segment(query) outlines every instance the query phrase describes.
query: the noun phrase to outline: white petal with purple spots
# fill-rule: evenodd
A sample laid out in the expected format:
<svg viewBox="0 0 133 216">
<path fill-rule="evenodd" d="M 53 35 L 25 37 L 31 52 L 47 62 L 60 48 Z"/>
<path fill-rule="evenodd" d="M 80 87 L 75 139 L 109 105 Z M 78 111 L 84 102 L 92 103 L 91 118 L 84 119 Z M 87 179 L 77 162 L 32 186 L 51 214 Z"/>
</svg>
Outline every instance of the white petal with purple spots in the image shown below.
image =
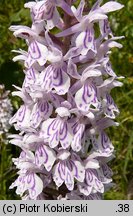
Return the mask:
<svg viewBox="0 0 133 216">
<path fill-rule="evenodd" d="M 37 128 L 43 120 L 48 119 L 49 117 L 52 113 L 53 108 L 51 104 L 44 100 L 39 100 L 34 106 L 32 111 L 31 114 L 30 119 L 30 123 L 32 127 Z"/>
<path fill-rule="evenodd" d="M 91 105 L 92 105 L 96 108 L 97 108 L 99 104 L 97 96 L 97 89 L 95 85 L 94 84 L 87 81 L 80 90 L 76 93 L 75 97 L 75 101 L 77 105 L 78 108 L 83 111 L 89 111 Z"/>
<path fill-rule="evenodd" d="M 39 166 L 44 165 L 44 166 L 48 172 L 50 171 L 56 159 L 56 155 L 54 151 L 54 150 L 51 149 L 47 146 L 43 144 L 40 145 L 38 144 L 39 145 L 36 150 L 35 155 L 36 164 Z"/>
</svg>

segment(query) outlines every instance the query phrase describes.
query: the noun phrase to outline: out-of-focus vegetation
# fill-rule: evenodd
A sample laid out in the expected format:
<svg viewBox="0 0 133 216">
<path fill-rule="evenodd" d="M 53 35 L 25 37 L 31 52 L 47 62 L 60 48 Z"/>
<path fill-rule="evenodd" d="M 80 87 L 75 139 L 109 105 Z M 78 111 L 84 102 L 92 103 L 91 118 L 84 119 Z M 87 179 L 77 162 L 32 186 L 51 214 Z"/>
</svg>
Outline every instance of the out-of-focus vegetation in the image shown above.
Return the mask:
<svg viewBox="0 0 133 216">
<path fill-rule="evenodd" d="M 14 55 L 15 54 L 10 51 L 14 49 L 18 49 L 21 47 L 22 49 L 26 49 L 25 42 L 19 39 L 17 40 L 9 30 L 10 25 L 18 25 L 16 24 L 30 25 L 30 15 L 28 10 L 25 10 L 23 6 L 26 1 L 24 0 L 18 1 L 20 0 L 0 0 L 0 84 L 4 83 L 7 90 L 13 91 L 14 89 L 13 84 L 20 86 L 22 85 L 23 78 L 24 76 L 22 70 L 22 66 L 18 63 L 13 63 L 12 59 Z M 9 190 L 9 187 L 16 177 L 16 171 L 13 166 L 11 158 L 13 157 L 17 157 L 19 153 L 19 150 L 13 146 L 9 144 L 5 144 L 3 138 L 4 137 L 0 137 L 0 200 L 13 199 L 18 199 L 18 198 L 15 194 L 15 190 Z M 18 107 L 20 102 L 18 98 L 12 98 L 12 102 L 14 107 L 14 112 Z M 10 133 L 14 133 L 13 129 L 11 129 Z"/>
<path fill-rule="evenodd" d="M 113 90 L 113 97 L 121 112 L 117 120 L 120 124 L 120 126 L 116 128 L 112 128 L 110 131 L 110 137 L 115 147 L 115 153 L 116 157 L 110 164 L 114 172 L 114 176 L 113 178 L 116 185 L 110 191 L 105 194 L 105 199 L 133 199 L 133 41 L 133 0 L 120 0 L 118 1 L 126 6 L 121 11 L 115 12 L 110 15 L 110 22 L 115 36 L 124 35 L 125 39 L 121 41 L 124 47 L 120 50 L 114 49 L 111 58 L 112 64 L 115 72 L 119 75 L 126 76 L 122 83 L 124 84 L 122 88 L 118 88 Z M 23 49 L 27 49 L 24 41 L 15 38 L 12 33 L 7 29 L 12 25 L 17 24 L 30 25 L 30 18 L 29 11 L 23 8 L 23 4 L 27 1 L 23 0 L 19 1 L 20 0 L 1 0 L 0 3 L 0 83 L 5 83 L 6 89 L 13 90 L 12 84 L 21 86 L 23 79 L 23 74 L 21 65 L 18 63 L 13 63 L 11 58 L 15 55 L 10 50 L 19 48 Z M 12 164 L 11 159 L 13 157 L 17 157 L 18 153 L 18 149 L 11 145 L 10 144 L 6 145 L 2 143 L 2 139 L 0 137 L 0 144 L 1 148 L 0 153 L 0 199 L 18 199 L 13 190 L 8 189 L 15 177 L 16 173 Z M 19 100 L 13 97 L 12 99 L 14 110 L 18 108 L 19 104 Z M 94 0 L 87 0 L 90 6 L 96 1 Z"/>
</svg>

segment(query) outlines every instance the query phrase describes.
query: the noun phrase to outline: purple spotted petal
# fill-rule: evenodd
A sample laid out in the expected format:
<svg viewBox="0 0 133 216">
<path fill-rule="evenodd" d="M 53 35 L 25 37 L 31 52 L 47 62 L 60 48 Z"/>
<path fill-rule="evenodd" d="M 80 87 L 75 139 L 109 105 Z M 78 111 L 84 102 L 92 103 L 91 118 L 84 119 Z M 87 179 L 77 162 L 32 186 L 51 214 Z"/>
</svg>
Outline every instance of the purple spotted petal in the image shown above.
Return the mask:
<svg viewBox="0 0 133 216">
<path fill-rule="evenodd" d="M 60 141 L 61 144 L 64 149 L 65 149 L 70 145 L 72 138 L 72 137 L 69 131 L 68 124 L 64 121 L 57 118 L 58 119 L 50 119 L 44 122 L 42 126 L 42 133 L 45 139 L 46 137 L 48 138 L 50 147 L 54 148 L 55 147 L 58 145 L 59 141 Z"/>
<path fill-rule="evenodd" d="M 48 172 L 50 171 L 56 159 L 56 155 L 54 151 L 55 150 L 50 149 L 48 146 L 41 144 L 43 145 L 39 145 L 36 150 L 35 155 L 36 164 L 39 166 L 44 165 L 44 166 Z"/>
<path fill-rule="evenodd" d="M 72 58 L 80 55 L 81 51 L 81 49 L 77 47 L 74 47 L 70 48 L 63 58 L 64 60 L 68 60 L 68 61 L 72 59 Z"/>
<path fill-rule="evenodd" d="M 25 191 L 28 190 L 29 192 L 29 194 L 31 199 L 36 199 L 37 196 L 42 192 L 43 188 L 43 183 L 41 179 L 35 174 L 31 172 L 32 173 L 28 173 L 25 175 L 20 175 L 17 179 L 10 187 L 10 189 L 15 188 L 13 187 L 17 187 L 16 193 L 22 196 Z"/>
<path fill-rule="evenodd" d="M 70 79 L 68 75 L 67 76 L 66 72 L 65 72 L 60 68 L 56 68 L 58 69 L 54 70 L 53 77 L 53 87 L 58 95 L 63 95 L 67 92 L 68 92 L 70 85 Z"/>
<path fill-rule="evenodd" d="M 45 138 L 43 139 L 47 138 L 49 142 L 49 146 L 52 148 L 56 147 L 57 146 L 59 142 L 60 136 L 59 137 L 60 128 L 62 121 L 59 119 L 58 118 L 56 119 L 52 118 L 54 119 L 49 119 L 43 122 L 42 127 L 42 136 Z"/>
<path fill-rule="evenodd" d="M 35 84 L 36 81 L 39 76 L 39 72 L 33 68 L 29 68 L 29 69 L 25 71 L 26 77 L 25 75 L 25 79 L 23 85 L 25 88 L 32 86 L 34 84 Z"/>
<path fill-rule="evenodd" d="M 89 187 L 90 185 L 94 191 L 102 193 L 104 192 L 104 188 L 103 184 L 98 178 L 98 174 L 96 170 L 94 171 L 93 169 L 93 171 L 88 169 L 86 172 L 86 183 Z"/>
<path fill-rule="evenodd" d="M 17 127 L 19 128 L 28 129 L 29 127 L 29 120 L 31 111 L 28 106 L 24 105 L 22 105 L 17 112 L 11 119 L 10 122 L 11 124 L 16 122 L 17 123 Z"/>
<path fill-rule="evenodd" d="M 71 171 L 67 168 L 66 167 L 66 171 L 65 182 L 66 186 L 68 189 L 68 190 L 72 191 L 74 187 L 74 178 Z"/>
<path fill-rule="evenodd" d="M 107 164 L 106 163 L 104 167 L 104 164 L 102 164 L 100 170 L 98 174 L 100 181 L 102 181 L 102 182 L 105 186 L 109 185 L 112 181 L 112 177 L 111 179 L 112 174 L 112 170 L 110 169 L 109 168 Z"/>
<path fill-rule="evenodd" d="M 78 124 L 76 121 L 75 125 L 74 123 L 72 127 L 73 133 L 73 139 L 71 145 L 71 146 L 74 152 L 75 151 L 77 152 L 80 151 L 82 146 L 81 145 L 84 133 L 85 127 L 85 125 L 83 124 Z"/>
<path fill-rule="evenodd" d="M 54 166 L 53 173 L 53 179 L 55 183 L 57 186 L 58 187 L 60 187 L 63 183 L 65 179 L 66 171 L 65 163 L 63 161 L 61 162 L 60 162 Z"/>
<path fill-rule="evenodd" d="M 70 79 L 68 75 L 59 67 L 59 69 L 57 66 L 57 68 L 50 65 L 51 66 L 49 66 L 41 73 L 40 78 L 40 85 L 42 82 L 42 85 L 41 85 L 45 91 L 51 91 L 53 88 L 57 94 L 60 95 L 64 95 L 68 90 L 70 86 Z"/>
<path fill-rule="evenodd" d="M 76 93 L 75 97 L 75 101 L 78 108 L 83 111 L 89 111 L 91 105 L 92 105 L 96 108 L 97 108 L 99 103 L 98 104 L 97 94 L 97 90 L 94 84 L 89 82 L 86 82 L 80 90 Z"/>
<path fill-rule="evenodd" d="M 103 152 L 110 154 L 113 152 L 114 148 L 109 138 L 106 133 L 102 131 L 99 135 L 98 140 L 98 146 L 100 151 Z"/>
<path fill-rule="evenodd" d="M 116 75 L 113 70 L 111 66 L 111 63 L 109 62 L 109 58 L 107 57 L 103 59 L 103 63 L 106 73 L 111 76 L 116 77 Z"/>
<path fill-rule="evenodd" d="M 105 102 L 106 103 L 105 107 L 105 111 L 104 112 L 107 117 L 114 119 L 115 117 L 114 111 L 115 112 L 119 113 L 119 111 L 117 107 L 114 102 L 114 101 L 110 95 L 111 94 L 106 93 Z"/>
<path fill-rule="evenodd" d="M 101 164 L 101 169 L 103 173 L 103 174 L 105 177 L 110 179 L 113 174 L 113 172 L 112 171 L 106 163 L 102 163 L 104 164 Z"/>
<path fill-rule="evenodd" d="M 45 90 L 47 92 L 51 91 L 53 84 L 53 74 L 54 70 L 53 66 L 49 65 L 51 66 L 48 66 L 45 70 L 41 72 L 40 77 L 40 84 L 43 90 Z"/>
<path fill-rule="evenodd" d="M 94 32 L 93 28 L 89 28 L 91 29 L 86 29 L 86 30 L 80 33 L 76 39 L 76 46 L 78 47 L 82 47 L 81 53 L 82 55 L 86 55 L 89 50 L 95 50 L 94 37 Z"/>
<path fill-rule="evenodd" d="M 111 31 L 108 19 L 104 20 L 103 20 L 99 22 L 100 29 L 101 35 L 107 39 L 109 34 L 110 35 L 112 36 L 112 31 Z"/>
<path fill-rule="evenodd" d="M 69 28 L 64 30 L 64 31 L 61 32 L 55 35 L 58 37 L 64 37 L 70 35 L 74 33 L 81 32 L 84 30 L 86 30 L 86 24 L 89 23 L 95 22 L 101 20 L 107 19 L 107 16 L 104 14 L 100 12 L 95 13 L 91 12 L 87 17 L 87 18 L 82 20 L 80 23 L 76 24 Z"/>
<path fill-rule="evenodd" d="M 46 46 L 36 41 L 32 41 L 29 46 L 28 53 L 28 57 L 26 61 L 25 62 L 25 66 L 29 68 L 35 63 L 37 62 L 40 66 L 42 66 L 46 63 L 47 59 L 48 51 Z"/>
<path fill-rule="evenodd" d="M 17 119 L 19 122 L 23 122 L 24 121 L 27 108 L 25 105 L 22 105 L 17 113 Z"/>
<path fill-rule="evenodd" d="M 25 4 L 25 7 L 29 7 L 30 6 L 31 10 L 32 17 L 34 21 L 47 20 L 51 19 L 53 15 L 54 8 L 55 8 L 51 3 L 51 1 L 46 1 L 48 0 L 44 1 L 36 2 L 36 4 L 30 5 L 27 5 L 30 3 Z"/>
<path fill-rule="evenodd" d="M 70 145 L 72 141 L 72 134 L 70 133 L 70 129 L 68 123 L 64 121 L 62 121 L 60 125 L 59 136 L 60 141 L 61 145 L 63 148 L 64 149 L 68 148 Z"/>
<path fill-rule="evenodd" d="M 28 189 L 29 193 L 31 199 L 36 199 L 37 196 L 42 192 L 43 188 L 43 183 L 41 179 L 35 174 L 33 173 L 31 173 L 27 175 L 26 178 L 26 188 Z"/>
<path fill-rule="evenodd" d="M 72 160 L 70 161 L 72 168 L 72 172 L 75 178 L 76 179 L 80 182 L 83 182 L 85 177 L 85 169 L 82 163 L 79 161 L 75 159 L 76 160 Z"/>
<path fill-rule="evenodd" d="M 32 127 L 37 128 L 43 120 L 45 120 L 49 118 L 49 117 L 52 113 L 53 108 L 51 104 L 44 100 L 41 100 L 39 101 L 35 104 L 31 113 L 30 119 L 30 123 Z"/>
<path fill-rule="evenodd" d="M 9 188 L 10 189 L 14 189 L 12 188 L 17 187 L 16 192 L 16 194 L 21 195 L 25 192 L 26 188 L 25 181 L 25 176 L 20 176 L 14 181 L 16 182 L 13 182 Z"/>
</svg>

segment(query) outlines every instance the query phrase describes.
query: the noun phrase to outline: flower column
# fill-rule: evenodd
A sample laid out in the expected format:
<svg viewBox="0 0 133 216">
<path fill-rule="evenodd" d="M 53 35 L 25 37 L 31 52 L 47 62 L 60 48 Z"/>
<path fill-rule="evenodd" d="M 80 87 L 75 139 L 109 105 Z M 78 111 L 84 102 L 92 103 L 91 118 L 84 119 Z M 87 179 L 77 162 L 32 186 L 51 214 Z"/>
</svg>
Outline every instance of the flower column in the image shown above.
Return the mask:
<svg viewBox="0 0 133 216">
<path fill-rule="evenodd" d="M 24 38 L 28 46 L 28 51 L 18 50 L 19 55 L 14 57 L 14 61 L 20 60 L 24 62 L 25 70 L 24 68 L 25 78 L 22 88 L 16 87 L 18 89 L 13 94 L 22 98 L 23 104 L 10 121 L 20 133 L 15 135 L 11 135 L 11 143 L 19 146 L 22 150 L 19 158 L 13 159 L 16 166 L 19 170 L 19 176 L 10 188 L 17 187 L 16 193 L 20 195 L 24 199 L 102 199 L 102 193 L 111 186 L 111 179 L 112 173 L 107 164 L 112 158 L 114 149 L 110 140 L 106 133 L 106 128 L 113 125 L 118 125 L 114 120 L 119 111 L 110 94 L 111 89 L 122 84 L 116 79 L 120 78 L 113 72 L 109 58 L 111 52 L 111 48 L 116 47 L 121 48 L 122 46 L 116 41 L 123 37 L 114 37 L 109 25 L 107 14 L 110 12 L 121 9 L 123 5 L 113 1 L 108 2 L 101 6 L 102 0 L 98 0 L 92 8 L 86 14 L 85 1 L 81 0 L 77 8 L 72 4 L 76 1 L 44 0 L 42 1 L 25 3 L 25 7 L 31 10 L 32 24 L 31 28 L 26 26 L 11 26 L 10 30 L 14 31 L 16 37 Z M 95 28 L 97 22 L 99 26 L 100 32 L 96 37 Z M 55 28 L 60 33 L 54 34 L 52 28 Z M 58 8 L 61 8 L 64 16 L 59 14 Z"/>
</svg>

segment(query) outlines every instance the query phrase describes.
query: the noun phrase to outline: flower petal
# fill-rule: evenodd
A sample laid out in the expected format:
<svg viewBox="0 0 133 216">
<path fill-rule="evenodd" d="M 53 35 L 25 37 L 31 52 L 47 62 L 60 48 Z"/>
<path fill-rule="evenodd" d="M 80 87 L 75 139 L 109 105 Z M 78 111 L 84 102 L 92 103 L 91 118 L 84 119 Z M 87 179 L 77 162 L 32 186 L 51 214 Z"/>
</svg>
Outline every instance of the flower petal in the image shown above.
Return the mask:
<svg viewBox="0 0 133 216">
<path fill-rule="evenodd" d="M 89 50 L 95 50 L 94 37 L 94 30 L 91 26 L 91 28 L 86 28 L 85 31 L 81 32 L 77 37 L 75 43 L 76 43 L 76 47 L 82 47 L 81 53 L 82 55 L 86 55 Z"/>
<path fill-rule="evenodd" d="M 72 141 L 72 134 L 70 133 L 70 129 L 68 123 L 64 121 L 62 121 L 60 125 L 59 137 L 61 145 L 63 148 L 64 149 L 68 148 L 70 145 Z"/>
<path fill-rule="evenodd" d="M 28 57 L 26 61 L 25 62 L 25 66 L 29 68 L 36 62 L 38 62 L 40 66 L 43 66 L 46 62 L 47 60 L 48 50 L 46 46 L 36 41 L 32 41 L 29 46 L 28 53 Z"/>
<path fill-rule="evenodd" d="M 51 19 L 53 16 L 54 8 L 55 8 L 51 3 L 51 2 L 46 0 L 44 1 L 36 2 L 36 4 L 32 4 L 32 2 L 29 6 L 29 4 L 24 5 L 27 7 L 30 7 L 31 11 L 31 14 L 34 21 L 47 20 Z"/>
<path fill-rule="evenodd" d="M 82 81 L 84 81 L 88 78 L 93 77 L 98 77 L 102 75 L 101 71 L 97 69 L 91 69 L 87 68 L 83 71 L 82 78 L 81 77 Z"/>
<path fill-rule="evenodd" d="M 68 75 L 63 70 L 59 68 L 58 70 L 57 68 L 54 72 L 53 77 L 53 86 L 57 94 L 62 95 L 64 95 L 67 91 L 68 93 L 68 90 L 70 86 L 70 79 Z"/>
<path fill-rule="evenodd" d="M 75 124 L 71 127 L 73 128 L 73 132 L 74 132 L 76 128 L 77 132 L 73 135 L 73 139 L 71 144 L 72 150 L 77 152 L 81 150 L 82 146 L 81 145 L 82 140 L 85 128 L 85 125 L 84 124 L 80 124 L 76 125 Z M 77 126 L 77 128 L 74 127 Z"/>
<path fill-rule="evenodd" d="M 92 105 L 97 108 L 99 103 L 97 97 L 97 89 L 93 83 L 87 82 L 86 82 L 80 90 L 76 93 L 75 97 L 75 101 L 78 108 L 83 111 L 89 111 L 90 106 Z"/>
<path fill-rule="evenodd" d="M 50 40 L 51 39 L 48 40 L 47 38 L 49 46 L 51 47 L 51 51 L 49 51 L 47 59 L 49 60 L 47 61 L 50 61 L 52 63 L 57 63 L 58 61 L 59 65 L 62 60 L 63 56 L 62 57 L 62 52 L 58 49 L 56 48 L 54 44 L 50 46 L 49 42 Z"/>
<path fill-rule="evenodd" d="M 68 108 L 62 107 L 58 107 L 55 112 L 61 117 L 63 118 L 64 117 L 69 117 L 70 116 L 70 112 L 69 112 Z"/>
<path fill-rule="evenodd" d="M 74 47 L 70 48 L 63 58 L 64 60 L 64 61 L 69 60 L 73 61 L 71 59 L 76 56 L 80 55 L 81 51 L 81 49 L 77 47 Z"/>
<path fill-rule="evenodd" d="M 70 76 L 76 79 L 80 79 L 82 77 L 78 74 L 77 69 L 76 63 L 75 65 L 71 59 L 69 59 L 68 63 L 67 72 Z"/>
<path fill-rule="evenodd" d="M 47 68 L 40 73 L 40 78 L 39 76 L 40 83 L 39 84 L 41 85 L 42 89 L 46 91 L 47 92 L 51 91 L 53 84 L 53 75 L 54 69 L 50 64 Z"/>
<path fill-rule="evenodd" d="M 73 5 L 71 8 L 74 14 L 74 15 L 79 22 L 80 22 L 80 21 L 82 17 L 83 10 L 85 5 L 85 0 L 81 0 L 79 4 L 77 10 Z"/>
<path fill-rule="evenodd" d="M 74 187 L 74 179 L 72 173 L 68 170 L 70 169 L 66 168 L 66 174 L 65 179 L 65 183 L 68 189 L 68 190 L 72 191 Z"/>
<path fill-rule="evenodd" d="M 104 14 L 100 12 L 97 11 L 96 13 L 95 11 L 90 13 L 88 19 L 89 17 L 89 21 L 90 23 L 95 22 L 101 20 L 107 19 L 108 17 Z"/>
<path fill-rule="evenodd" d="M 63 183 L 65 179 L 65 171 L 66 173 L 65 168 L 65 164 L 62 162 L 60 162 L 54 166 L 53 173 L 53 179 L 55 183 L 57 186 L 58 187 L 60 187 Z"/>
<path fill-rule="evenodd" d="M 83 182 L 85 177 L 85 169 L 83 165 L 80 161 L 76 160 L 71 160 L 72 166 L 73 168 L 72 172 L 74 176 L 79 182 Z"/>
<path fill-rule="evenodd" d="M 34 200 L 34 198 L 35 200 L 37 196 L 42 193 L 43 188 L 43 184 L 42 180 L 38 177 L 39 176 L 33 173 L 30 174 L 28 174 L 26 180 L 26 188 L 27 188 L 29 192 L 30 198 Z"/>
<path fill-rule="evenodd" d="M 104 99 L 105 103 L 105 111 L 104 112 L 106 116 L 110 118 L 115 119 L 116 115 L 115 117 L 114 111 L 115 112 L 119 113 L 119 111 L 116 105 L 115 104 L 113 98 L 109 95 L 111 94 L 106 93 L 106 98 Z"/>
<path fill-rule="evenodd" d="M 104 4 L 104 5 L 99 8 L 102 9 L 103 13 L 107 13 L 118 10 L 122 9 L 122 8 L 125 6 L 117 2 L 113 1 L 110 1 Z"/>
<path fill-rule="evenodd" d="M 35 153 L 35 157 L 36 163 L 39 167 L 40 166 L 44 164 L 44 166 L 48 172 L 50 171 L 56 159 L 56 155 L 54 151 L 55 150 L 50 149 L 48 146 L 44 145 L 39 145 L 39 146 L 36 151 Z"/>
<path fill-rule="evenodd" d="M 22 127 L 24 131 L 25 130 L 29 128 L 30 127 L 29 122 L 31 111 L 29 107 L 25 105 L 22 105 L 17 112 L 10 120 L 10 124 L 12 124 L 16 122 L 17 123 L 17 127 L 22 129 Z"/>
<path fill-rule="evenodd" d="M 57 9 L 53 7 L 54 8 L 51 7 L 52 10 L 53 8 L 53 11 L 51 10 L 52 13 L 50 14 L 50 18 L 46 18 L 47 20 L 47 29 L 51 29 L 55 27 L 56 26 L 58 26 L 59 28 L 60 18 L 59 13 Z"/>
<path fill-rule="evenodd" d="M 47 119 L 52 113 L 53 108 L 51 104 L 44 100 L 41 100 L 39 101 L 35 104 L 31 113 L 30 119 L 30 123 L 32 127 L 37 128 L 43 120 Z"/>
<path fill-rule="evenodd" d="M 98 139 L 99 149 L 103 152 L 105 152 L 111 154 L 113 152 L 114 148 L 109 138 L 105 132 L 103 130 L 99 135 Z"/>
<path fill-rule="evenodd" d="M 90 159 L 89 157 L 84 161 L 85 167 L 85 169 L 98 169 L 100 167 L 99 164 L 98 160 L 94 159 Z"/>
<path fill-rule="evenodd" d="M 101 3 L 102 3 L 103 0 L 97 0 L 96 2 L 92 7 L 91 11 L 93 11 L 99 8 Z"/>
<path fill-rule="evenodd" d="M 75 25 L 59 33 L 54 36 L 59 37 L 64 37 L 70 35 L 74 33 L 79 32 L 82 27 L 82 25 L 83 24 L 79 23 Z"/>
<path fill-rule="evenodd" d="M 34 84 L 35 84 L 37 79 L 38 79 L 39 75 L 39 72 L 33 68 L 29 68 L 28 70 L 24 71 L 26 75 L 25 78 L 23 85 L 25 88 L 30 87 Z"/>
<path fill-rule="evenodd" d="M 108 19 L 105 20 L 103 20 L 99 21 L 100 31 L 102 36 L 106 38 L 104 39 L 108 39 L 108 35 L 114 36 L 112 34 L 112 32 L 110 28 Z"/>
<path fill-rule="evenodd" d="M 85 195 L 85 196 L 89 196 L 91 194 L 92 190 L 92 186 L 91 185 L 87 185 L 84 183 L 78 183 L 78 188 L 80 192 L 81 193 Z"/>
<path fill-rule="evenodd" d="M 60 137 L 59 135 L 60 127 L 61 123 L 62 123 L 60 119 L 56 119 L 53 118 L 49 119 L 43 122 L 42 127 L 42 135 L 44 138 L 45 139 L 47 138 L 49 142 L 49 146 L 52 148 L 54 148 L 58 145 Z"/>
<path fill-rule="evenodd" d="M 103 65 L 107 74 L 111 76 L 116 77 L 116 75 L 113 70 L 111 66 L 111 63 L 109 62 L 109 58 L 107 57 L 108 58 L 104 58 L 103 61 Z"/>
<path fill-rule="evenodd" d="M 104 191 L 104 186 L 102 182 L 98 179 L 98 174 L 96 170 L 92 170 L 94 171 L 88 169 L 86 172 L 86 182 L 89 187 L 91 185 L 92 186 L 92 190 L 95 190 L 93 191 L 103 193 Z"/>
</svg>

